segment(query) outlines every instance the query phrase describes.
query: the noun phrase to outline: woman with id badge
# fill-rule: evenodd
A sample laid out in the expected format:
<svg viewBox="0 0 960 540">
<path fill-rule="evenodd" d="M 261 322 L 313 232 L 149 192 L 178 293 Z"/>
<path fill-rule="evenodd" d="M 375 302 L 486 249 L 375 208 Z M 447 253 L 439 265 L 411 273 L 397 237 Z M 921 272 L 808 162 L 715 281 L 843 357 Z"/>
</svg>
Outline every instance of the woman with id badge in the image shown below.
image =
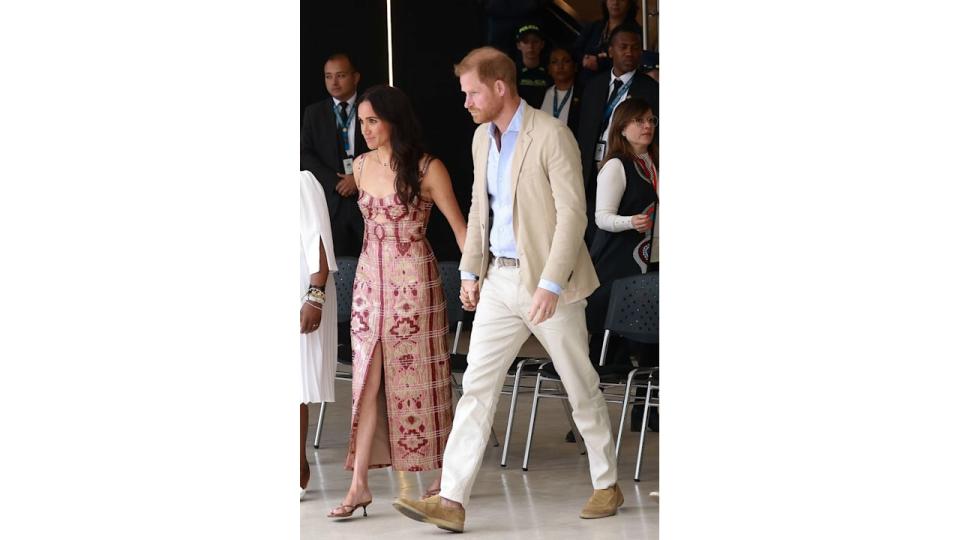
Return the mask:
<svg viewBox="0 0 960 540">
<path fill-rule="evenodd" d="M 582 90 L 581 85 L 575 84 L 576 68 L 571 51 L 561 46 L 553 49 L 549 55 L 548 73 L 555 83 L 547 89 L 540 110 L 551 114 L 555 118 L 566 124 L 575 135 L 578 129 L 579 112 Z"/>
<path fill-rule="evenodd" d="M 620 278 L 656 270 L 655 237 L 658 203 L 657 147 L 653 142 L 658 120 L 647 102 L 639 98 L 628 98 L 619 105 L 613 115 L 609 133 L 609 145 L 597 179 L 595 222 L 598 228 L 590 248 L 590 253 L 601 285 L 588 300 L 587 313 L 588 331 L 594 336 L 601 336 L 613 281 Z M 591 340 L 591 359 L 599 362 L 599 338 Z"/>
</svg>

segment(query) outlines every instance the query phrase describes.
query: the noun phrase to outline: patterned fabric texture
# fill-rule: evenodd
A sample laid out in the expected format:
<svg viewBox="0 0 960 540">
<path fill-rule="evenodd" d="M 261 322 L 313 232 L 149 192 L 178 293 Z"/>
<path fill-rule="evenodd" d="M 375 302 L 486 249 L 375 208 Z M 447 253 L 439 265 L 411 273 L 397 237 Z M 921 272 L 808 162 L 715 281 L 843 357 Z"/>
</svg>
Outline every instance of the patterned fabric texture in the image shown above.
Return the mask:
<svg viewBox="0 0 960 540">
<path fill-rule="evenodd" d="M 351 328 L 353 352 L 353 401 L 351 431 L 346 468 L 351 471 L 355 458 L 358 408 L 368 377 L 368 370 L 378 344 L 382 352 L 383 372 L 377 427 L 371 451 L 370 468 L 390 466 L 400 471 L 421 471 L 440 468 L 447 438 L 452 426 L 452 404 L 449 355 L 447 343 L 448 321 L 443 288 L 436 260 L 425 234 L 432 203 L 419 199 L 410 205 L 402 204 L 396 194 L 379 199 L 361 190 L 358 201 L 365 223 L 364 239 L 354 283 Z"/>
</svg>

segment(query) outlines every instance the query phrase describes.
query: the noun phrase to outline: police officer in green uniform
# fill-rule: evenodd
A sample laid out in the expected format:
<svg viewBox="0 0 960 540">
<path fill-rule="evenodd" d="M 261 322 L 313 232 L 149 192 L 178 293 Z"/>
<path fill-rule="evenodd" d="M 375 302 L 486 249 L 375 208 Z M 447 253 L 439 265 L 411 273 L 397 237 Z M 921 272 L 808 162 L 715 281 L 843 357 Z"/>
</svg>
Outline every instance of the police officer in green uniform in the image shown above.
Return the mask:
<svg viewBox="0 0 960 540">
<path fill-rule="evenodd" d="M 516 35 L 517 47 L 521 55 L 521 61 L 518 65 L 518 74 L 517 78 L 518 92 L 521 98 L 531 106 L 539 109 L 542 104 L 546 91 L 553 83 L 545 68 L 541 64 L 541 55 L 545 45 L 545 41 L 539 27 L 534 24 L 526 24 L 519 27 Z"/>
</svg>

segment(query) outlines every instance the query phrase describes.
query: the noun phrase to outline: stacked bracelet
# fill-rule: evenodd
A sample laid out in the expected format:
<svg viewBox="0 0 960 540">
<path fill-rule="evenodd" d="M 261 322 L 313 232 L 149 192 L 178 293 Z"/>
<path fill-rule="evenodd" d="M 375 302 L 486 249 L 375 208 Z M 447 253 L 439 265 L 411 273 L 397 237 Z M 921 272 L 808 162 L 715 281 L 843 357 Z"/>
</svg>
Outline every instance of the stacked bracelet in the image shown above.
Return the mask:
<svg viewBox="0 0 960 540">
<path fill-rule="evenodd" d="M 304 297 L 307 301 L 313 302 L 320 305 L 323 305 L 325 300 L 325 294 L 322 288 L 316 287 L 311 285 L 308 289 Z"/>
</svg>

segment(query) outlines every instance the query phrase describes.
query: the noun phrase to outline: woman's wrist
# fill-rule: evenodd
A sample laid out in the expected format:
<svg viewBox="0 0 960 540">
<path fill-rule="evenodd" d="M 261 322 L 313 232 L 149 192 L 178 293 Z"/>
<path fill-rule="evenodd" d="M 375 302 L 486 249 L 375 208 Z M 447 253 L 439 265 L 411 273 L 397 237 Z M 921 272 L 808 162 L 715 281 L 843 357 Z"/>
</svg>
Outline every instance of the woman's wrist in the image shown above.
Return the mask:
<svg viewBox="0 0 960 540">
<path fill-rule="evenodd" d="M 325 303 L 325 293 L 323 288 L 311 285 L 303 296 L 302 299 L 306 301 L 311 301 L 317 305 L 321 305 Z"/>
</svg>

